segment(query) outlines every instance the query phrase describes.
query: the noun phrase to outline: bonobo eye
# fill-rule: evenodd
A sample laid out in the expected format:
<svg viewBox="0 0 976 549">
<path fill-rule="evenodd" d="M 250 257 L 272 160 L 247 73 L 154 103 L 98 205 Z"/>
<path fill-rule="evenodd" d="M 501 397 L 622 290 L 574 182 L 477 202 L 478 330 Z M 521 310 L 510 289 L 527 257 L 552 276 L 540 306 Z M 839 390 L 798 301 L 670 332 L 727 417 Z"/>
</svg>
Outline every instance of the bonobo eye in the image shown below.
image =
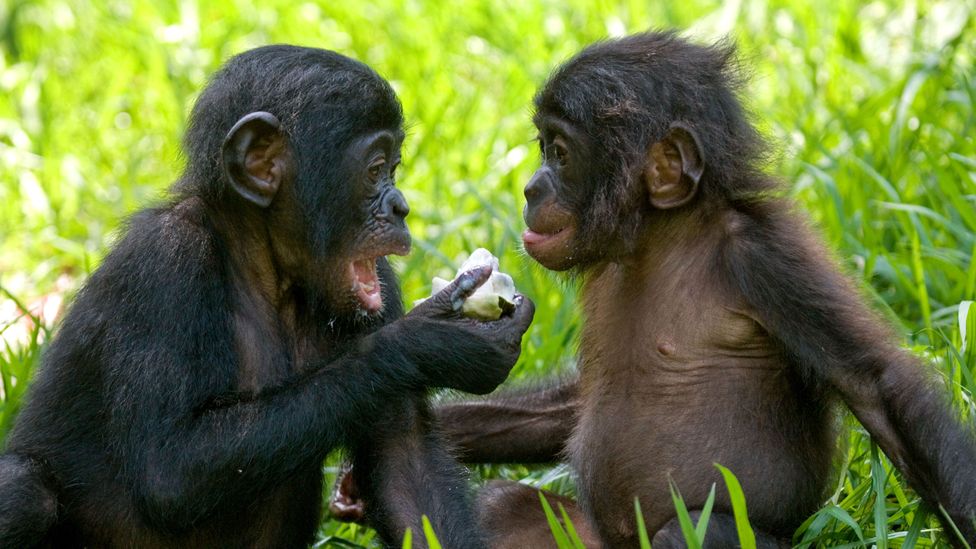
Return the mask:
<svg viewBox="0 0 976 549">
<path fill-rule="evenodd" d="M 381 175 L 386 164 L 386 161 L 384 157 L 379 157 L 370 164 L 368 168 L 368 174 L 372 182 L 377 182 Z"/>
<path fill-rule="evenodd" d="M 553 142 L 553 147 L 555 154 L 556 160 L 559 166 L 565 166 L 568 160 L 568 151 L 566 147 L 565 143 L 562 137 L 557 136 Z"/>
</svg>

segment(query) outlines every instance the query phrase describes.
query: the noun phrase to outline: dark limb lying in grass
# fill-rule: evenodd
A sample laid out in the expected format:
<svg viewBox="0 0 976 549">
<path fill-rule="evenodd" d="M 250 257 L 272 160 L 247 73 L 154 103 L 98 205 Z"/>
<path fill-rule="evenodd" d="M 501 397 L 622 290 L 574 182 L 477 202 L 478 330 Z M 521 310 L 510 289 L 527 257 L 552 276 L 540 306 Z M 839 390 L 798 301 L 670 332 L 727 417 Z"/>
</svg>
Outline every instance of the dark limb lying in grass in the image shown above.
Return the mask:
<svg viewBox="0 0 976 549">
<path fill-rule="evenodd" d="M 404 527 L 418 527 L 420 512 L 448 530 L 443 536 L 473 546 L 481 545 L 459 467 L 441 449 L 424 416 L 427 387 L 448 387 L 483 395 L 504 380 L 520 353 L 520 339 L 534 314 L 530 301 L 521 301 L 511 315 L 486 325 L 460 317 L 459 303 L 489 276 L 490 269 L 469 272 L 404 317 L 396 279 L 384 256 L 408 253 L 407 204 L 393 183 L 403 137 L 401 108 L 390 86 L 367 66 L 329 51 L 274 45 L 238 55 L 215 76 L 194 107 L 187 139 L 188 168 L 165 205 L 140 212 L 130 220 L 127 232 L 82 289 L 45 356 L 0 463 L 0 511 L 0 545 L 75 547 L 301 547 L 311 543 L 320 518 L 322 461 L 335 447 L 348 446 L 370 476 L 363 495 L 385 543 L 398 545 Z M 417 484 L 417 470 L 424 470 L 425 492 Z"/>
<path fill-rule="evenodd" d="M 488 533 L 490 546 L 494 549 L 510 549 L 555 547 L 551 529 L 540 502 L 538 489 L 520 483 L 505 481 L 492 481 L 479 492 L 478 504 L 483 530 Z M 561 508 L 566 511 L 573 528 L 586 547 L 597 548 L 604 546 L 586 515 L 572 499 L 543 491 L 544 496 L 562 523 Z M 739 538 L 734 517 L 729 514 L 713 512 L 709 515 L 703 549 L 723 549 L 740 546 Z M 650 538 L 653 549 L 680 549 L 688 546 L 677 518 L 672 518 Z M 786 541 L 758 530 L 756 534 L 756 549 L 788 549 L 792 545 Z M 693 510 L 688 512 L 693 524 L 698 524 L 702 511 Z"/>
<path fill-rule="evenodd" d="M 576 420 L 578 401 L 578 382 L 572 381 L 555 386 L 504 395 L 486 400 L 452 402 L 437 407 L 435 413 L 442 430 L 451 442 L 459 459 L 469 463 L 551 463 L 563 459 L 566 445 Z"/>
<path fill-rule="evenodd" d="M 636 547 L 638 534 L 632 502 L 638 496 L 649 533 L 674 540 L 674 510 L 668 485 L 676 483 L 689 509 L 701 509 L 716 484 L 715 512 L 726 525 L 731 503 L 714 463 L 726 466 L 739 478 L 758 539 L 784 540 L 823 503 L 832 484 L 838 446 L 838 403 L 845 402 L 915 489 L 931 507 L 943 506 L 968 543 L 976 545 L 976 446 L 971 425 L 963 425 L 947 400 L 949 392 L 936 374 L 896 345 L 895 338 L 869 309 L 789 203 L 777 196 L 777 183 L 760 171 L 765 145 L 744 114 L 734 87 L 740 81 L 731 47 L 693 45 L 671 33 L 650 33 L 594 44 L 557 70 L 536 97 L 536 118 L 543 163 L 525 188 L 526 251 L 545 267 L 558 271 L 573 270 L 582 281 L 583 327 L 580 345 L 579 390 L 561 402 L 520 400 L 517 414 L 509 413 L 505 401 L 476 403 L 442 415 L 445 430 L 461 445 L 466 461 L 497 460 L 500 441 L 517 450 L 511 457 L 552 455 L 552 439 L 529 427 L 549 425 L 549 410 L 578 407 L 566 454 L 577 472 L 581 504 L 604 546 Z M 525 524 L 526 517 L 538 517 L 536 501 L 523 496 L 524 507 L 493 506 L 508 510 L 528 535 L 543 526 Z M 504 521 L 487 535 L 518 537 Z M 731 538 L 731 530 L 719 525 L 721 539 Z M 949 527 L 945 537 L 962 545 Z"/>
</svg>

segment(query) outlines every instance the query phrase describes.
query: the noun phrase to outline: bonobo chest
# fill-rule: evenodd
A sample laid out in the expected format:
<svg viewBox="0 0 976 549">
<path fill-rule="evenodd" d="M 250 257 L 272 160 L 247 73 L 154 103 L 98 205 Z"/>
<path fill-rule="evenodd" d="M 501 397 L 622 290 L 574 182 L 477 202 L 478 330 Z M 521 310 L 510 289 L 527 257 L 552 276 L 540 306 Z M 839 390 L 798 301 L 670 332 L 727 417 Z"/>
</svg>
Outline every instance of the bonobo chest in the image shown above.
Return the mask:
<svg viewBox="0 0 976 549">
<path fill-rule="evenodd" d="M 776 353 L 771 340 L 752 312 L 739 296 L 731 294 L 717 281 L 710 280 L 708 274 L 632 271 L 613 264 L 584 286 L 584 325 L 581 342 L 581 372 L 585 392 L 599 392 L 609 380 L 625 393 L 654 394 L 662 398 L 673 398 L 713 377 L 730 375 L 729 369 L 737 366 L 751 367 L 775 357 Z M 697 284 L 687 284 L 690 277 Z"/>
<path fill-rule="evenodd" d="M 756 443 L 755 417 L 758 411 L 769 405 L 756 396 L 756 387 L 770 384 L 786 386 L 783 363 L 765 330 L 752 317 L 747 307 L 701 271 L 691 276 L 686 271 L 630 272 L 619 266 L 610 266 L 584 286 L 584 326 L 580 345 L 581 406 L 579 423 L 570 445 L 572 459 L 578 470 L 582 495 L 604 535 L 623 543 L 633 535 L 633 508 L 620 502 L 641 498 L 649 528 L 658 527 L 673 514 L 668 487 L 669 477 L 679 483 L 687 502 L 705 498 L 711 482 L 719 480 L 713 462 L 734 465 L 735 456 L 750 456 L 749 446 Z M 699 284 L 688 286 L 689 276 Z"/>
<path fill-rule="evenodd" d="M 343 348 L 340 337 L 330 337 L 327 324 L 323 322 L 323 326 L 304 326 L 295 320 L 290 307 L 282 306 L 277 311 L 261 300 L 244 296 L 239 298 L 239 304 L 233 308 L 232 320 L 235 338 L 235 349 L 238 362 L 238 390 L 255 393 L 267 388 L 282 384 L 292 377 L 305 373 L 317 363 L 327 362 Z"/>
</svg>

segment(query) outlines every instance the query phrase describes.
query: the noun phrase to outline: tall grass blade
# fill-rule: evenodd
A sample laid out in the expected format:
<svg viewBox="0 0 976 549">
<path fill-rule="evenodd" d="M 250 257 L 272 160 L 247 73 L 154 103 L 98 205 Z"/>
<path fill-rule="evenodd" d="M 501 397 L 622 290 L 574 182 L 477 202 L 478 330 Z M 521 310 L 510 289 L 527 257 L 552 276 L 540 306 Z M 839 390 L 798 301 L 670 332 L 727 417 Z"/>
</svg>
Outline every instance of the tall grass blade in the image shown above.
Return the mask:
<svg viewBox="0 0 976 549">
<path fill-rule="evenodd" d="M 640 545 L 640 549 L 651 549 L 651 546 L 639 500 L 636 496 L 634 499 L 634 505 L 636 516 L 636 521 Z"/>
<path fill-rule="evenodd" d="M 874 518 L 876 545 L 878 549 L 886 549 L 888 546 L 888 539 L 887 516 L 885 486 L 886 480 L 886 474 L 882 463 L 878 453 L 877 445 L 873 441 L 871 444 L 871 479 L 872 490 L 875 496 L 874 511 Z"/>
<path fill-rule="evenodd" d="M 961 542 L 962 546 L 967 549 L 971 549 L 970 545 L 966 540 L 960 531 L 957 526 L 943 506 L 940 503 L 939 507 L 943 520 L 944 524 L 948 525 L 947 529 L 948 531 L 948 535 L 957 541 Z"/>
<path fill-rule="evenodd" d="M 756 549 L 756 541 L 754 532 L 749 522 L 745 498 L 740 483 L 732 472 L 728 469 L 721 465 L 716 463 L 715 465 L 721 473 L 724 479 L 730 498 L 733 509 L 733 513 L 740 544 L 743 549 Z"/>
<path fill-rule="evenodd" d="M 574 546 L 570 540 L 568 534 L 559 521 L 541 490 L 539 490 L 539 496 L 548 524 L 559 549 L 574 549 Z"/>
<path fill-rule="evenodd" d="M 673 481 L 669 479 L 669 486 L 673 502 L 681 530 L 689 549 L 701 549 L 701 540 L 698 539 L 696 531 L 684 501 Z"/>
<path fill-rule="evenodd" d="M 713 483 L 712 487 L 701 512 L 696 528 L 696 536 L 704 546 L 705 536 L 714 502 L 716 490 L 716 485 Z"/>
<path fill-rule="evenodd" d="M 568 537 L 575 549 L 586 549 L 584 544 L 578 534 L 571 519 L 565 509 L 561 502 L 558 504 L 566 531 Z"/>
<path fill-rule="evenodd" d="M 422 519 L 422 526 L 427 544 L 429 549 L 443 549 L 434 531 L 431 523 L 427 516 L 423 514 Z"/>
</svg>

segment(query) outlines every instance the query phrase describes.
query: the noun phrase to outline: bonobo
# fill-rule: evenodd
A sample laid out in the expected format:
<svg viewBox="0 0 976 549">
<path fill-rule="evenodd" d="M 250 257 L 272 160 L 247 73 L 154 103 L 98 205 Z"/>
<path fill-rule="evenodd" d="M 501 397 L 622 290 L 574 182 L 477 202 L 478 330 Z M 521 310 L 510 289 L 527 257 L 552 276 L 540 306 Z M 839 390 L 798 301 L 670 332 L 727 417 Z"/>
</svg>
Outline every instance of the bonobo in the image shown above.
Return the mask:
<svg viewBox="0 0 976 549">
<path fill-rule="evenodd" d="M 827 498 L 838 449 L 838 403 L 842 400 L 932 509 L 942 505 L 971 546 L 976 540 L 976 447 L 970 426 L 961 425 L 946 399 L 946 391 L 913 356 L 900 349 L 788 202 L 776 194 L 777 182 L 759 169 L 764 146 L 737 99 L 734 51 L 726 46 L 699 46 L 664 31 L 593 44 L 557 70 L 534 99 L 543 163 L 526 186 L 524 249 L 548 270 L 575 272 L 582 281 L 583 326 L 578 381 L 539 392 L 445 406 L 437 414 L 467 462 L 536 462 L 568 458 L 578 474 L 583 526 L 591 529 L 590 546 L 637 547 L 633 499 L 638 496 L 654 549 L 684 545 L 668 488 L 672 478 L 690 509 L 701 509 L 714 482 L 719 489 L 708 527 L 706 545 L 730 548 L 738 543 L 727 492 L 714 463 L 730 468 L 741 482 L 760 547 L 782 544 Z M 483 522 L 495 547 L 537 546 L 526 540 L 551 538 L 537 496 L 526 486 L 497 483 L 481 492 Z"/>
<path fill-rule="evenodd" d="M 420 528 L 420 514 L 427 514 L 446 545 L 481 546 L 461 471 L 432 431 L 424 393 L 431 386 L 484 394 L 504 380 L 520 353 L 520 340 L 533 315 L 533 304 L 519 296 L 513 313 L 489 324 L 463 318 L 458 311 L 465 297 L 490 275 L 490 268 L 469 272 L 404 317 L 397 282 L 385 256 L 409 252 L 408 205 L 393 183 L 404 135 L 401 107 L 390 85 L 365 65 L 327 50 L 269 45 L 234 57 L 216 74 L 193 108 L 185 145 L 188 164 L 165 205 L 141 211 L 132 218 L 123 237 L 80 292 L 46 354 L 0 464 L 0 545 L 76 547 L 303 547 L 312 540 L 320 515 L 323 458 L 338 446 L 349 448 L 363 474 L 367 509 L 386 542 L 395 544 L 406 527 Z"/>
</svg>

